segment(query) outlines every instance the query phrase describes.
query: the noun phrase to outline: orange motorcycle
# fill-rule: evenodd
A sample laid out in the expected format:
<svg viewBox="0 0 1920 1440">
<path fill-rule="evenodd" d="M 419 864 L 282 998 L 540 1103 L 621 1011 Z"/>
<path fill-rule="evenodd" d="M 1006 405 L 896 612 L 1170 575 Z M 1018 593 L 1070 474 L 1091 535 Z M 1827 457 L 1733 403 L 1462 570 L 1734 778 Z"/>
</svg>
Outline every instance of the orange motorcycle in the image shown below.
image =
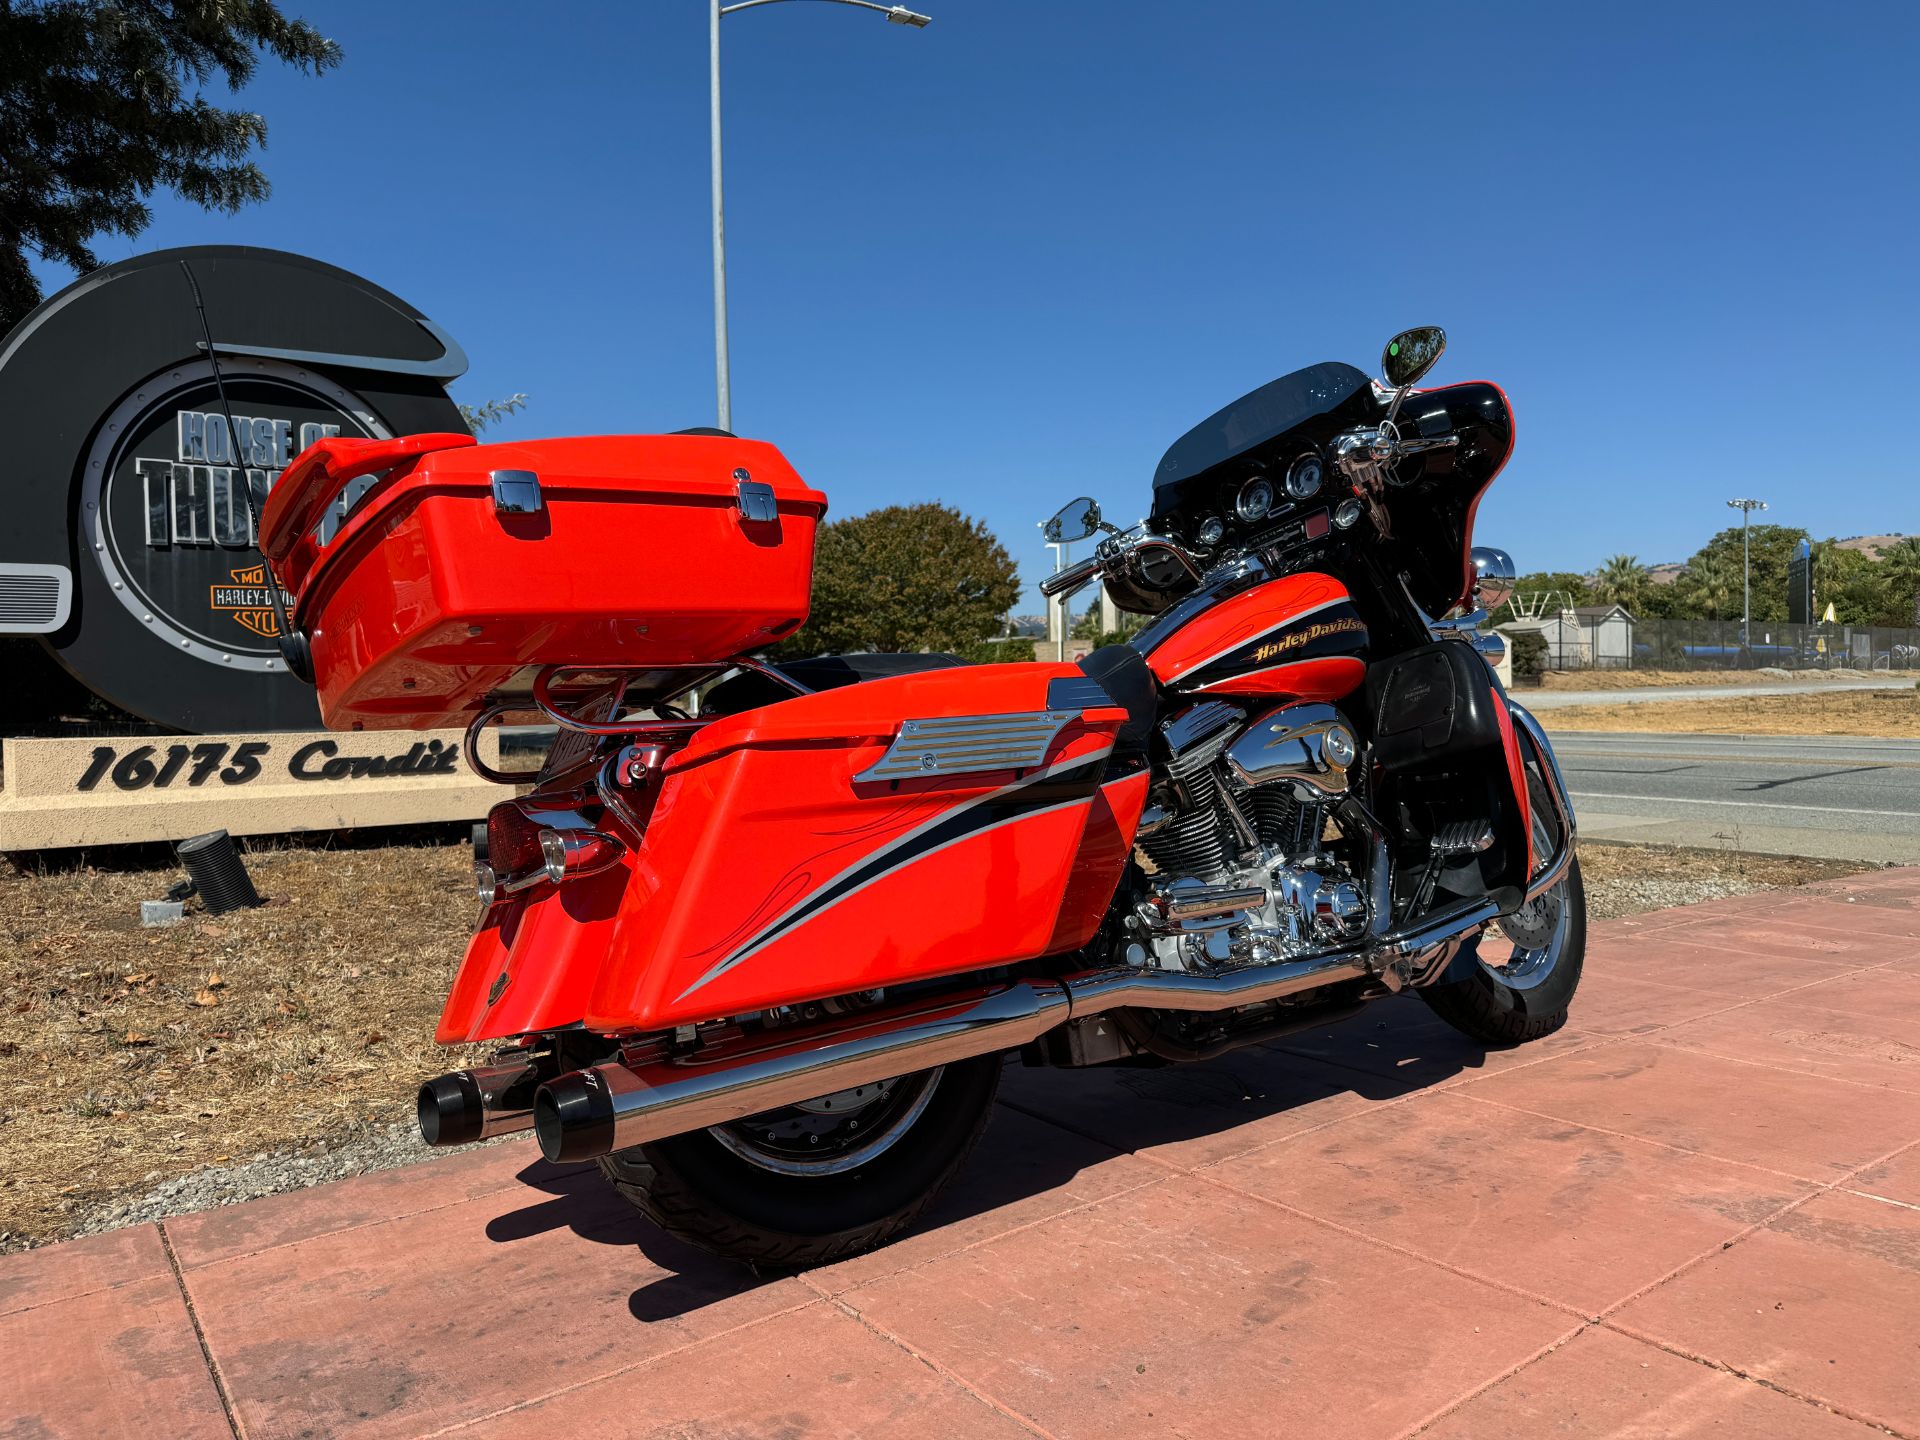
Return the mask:
<svg viewBox="0 0 1920 1440">
<path fill-rule="evenodd" d="M 1390 341 L 1379 380 L 1339 362 L 1297 370 L 1232 403 L 1176 441 L 1158 465 L 1148 519 L 1122 531 L 1083 498 L 1048 522 L 1049 541 L 1099 537 L 1092 557 L 1047 579 L 1049 595 L 1100 582 L 1123 608 L 1153 617 L 1135 638 L 1074 663 L 964 665 L 952 656 L 860 654 L 771 662 L 761 656 L 805 621 L 815 532 L 826 506 L 771 445 L 714 431 L 480 445 L 464 434 L 318 442 L 289 467 L 261 516 L 262 550 L 296 604 L 284 650 L 336 728 L 468 726 L 470 763 L 503 787 L 477 868 L 478 926 L 436 1032 L 441 1042 L 506 1041 L 494 1063 L 428 1080 L 418 1098 L 423 1138 L 446 1146 L 531 1128 L 551 1161 L 596 1160 L 619 1191 L 672 1233 L 750 1263 L 796 1267 L 859 1252 L 899 1233 L 952 1176 L 985 1126 L 1005 1057 L 1054 1066 L 1183 1063 L 1313 1025 L 1408 988 L 1476 1041 L 1511 1046 L 1560 1027 L 1580 977 L 1586 918 L 1570 802 L 1545 734 L 1502 690 L 1476 626 L 1512 587 L 1511 560 L 1471 544 L 1475 508 L 1513 448 L 1512 412 L 1493 383 L 1415 389 L 1445 347 L 1428 327 Z M 484 725 L 532 715 L 559 734 L 537 777 L 493 772 L 476 746 Z M 320 522 L 348 485 L 377 477 L 324 544 Z"/>
</svg>

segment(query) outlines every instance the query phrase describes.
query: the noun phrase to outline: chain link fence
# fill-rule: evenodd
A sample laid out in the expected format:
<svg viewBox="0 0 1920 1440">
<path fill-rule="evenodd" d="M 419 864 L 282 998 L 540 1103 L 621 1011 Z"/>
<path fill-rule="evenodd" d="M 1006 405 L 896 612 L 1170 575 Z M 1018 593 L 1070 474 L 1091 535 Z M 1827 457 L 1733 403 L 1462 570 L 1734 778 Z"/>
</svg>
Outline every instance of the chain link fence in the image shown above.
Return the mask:
<svg viewBox="0 0 1920 1440">
<path fill-rule="evenodd" d="M 1620 616 L 1593 624 L 1551 615 L 1537 621 L 1501 625 L 1510 637 L 1519 629 L 1535 629 L 1547 644 L 1543 667 L 1550 670 L 1631 669 L 1667 671 L 1776 668 L 1794 670 L 1920 671 L 1920 629 L 1753 621 L 1746 636 L 1741 621 L 1650 619 L 1630 621 Z"/>
</svg>

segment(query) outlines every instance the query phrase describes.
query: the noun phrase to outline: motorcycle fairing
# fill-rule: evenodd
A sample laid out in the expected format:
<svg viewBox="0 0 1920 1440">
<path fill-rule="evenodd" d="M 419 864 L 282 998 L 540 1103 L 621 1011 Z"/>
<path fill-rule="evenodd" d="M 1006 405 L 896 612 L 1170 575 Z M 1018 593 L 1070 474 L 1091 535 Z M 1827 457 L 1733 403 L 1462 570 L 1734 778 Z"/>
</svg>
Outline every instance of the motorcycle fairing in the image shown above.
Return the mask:
<svg viewBox="0 0 1920 1440">
<path fill-rule="evenodd" d="M 1365 679 L 1368 632 L 1346 587 L 1328 574 L 1305 572 L 1276 578 L 1232 593 L 1198 611 L 1168 633 L 1152 637 L 1144 653 L 1159 683 L 1182 691 L 1258 695 L 1288 695 L 1331 702 L 1349 695 Z"/>
<path fill-rule="evenodd" d="M 577 1025 L 616 1034 L 711 1020 L 1075 949 L 1092 938 L 1117 887 L 1147 790 L 1147 772 L 1108 773 L 1116 734 L 1128 715 L 1113 703 L 1076 706 L 1033 767 L 898 779 L 863 780 L 911 720 L 1047 712 L 1049 694 L 1094 698 L 1084 674 L 1073 666 L 1034 663 L 932 671 L 801 696 L 714 721 L 669 762 L 641 841 L 611 872 L 538 890 L 477 935 L 440 1024 L 441 1040 L 492 1038 Z M 557 948 L 558 931 L 591 931 L 591 940 Z"/>
</svg>

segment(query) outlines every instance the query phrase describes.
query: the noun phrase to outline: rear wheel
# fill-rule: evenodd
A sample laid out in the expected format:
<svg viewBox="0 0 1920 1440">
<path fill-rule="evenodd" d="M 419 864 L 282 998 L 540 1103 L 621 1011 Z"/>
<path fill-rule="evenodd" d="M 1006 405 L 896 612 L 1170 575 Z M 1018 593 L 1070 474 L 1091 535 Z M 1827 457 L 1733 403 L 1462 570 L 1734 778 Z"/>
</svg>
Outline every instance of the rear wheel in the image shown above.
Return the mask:
<svg viewBox="0 0 1920 1440">
<path fill-rule="evenodd" d="M 1475 962 L 1461 978 L 1424 987 L 1417 992 L 1442 1019 L 1474 1039 L 1489 1045 L 1514 1045 L 1544 1037 L 1564 1026 L 1582 969 L 1586 934 L 1586 905 L 1578 857 L 1573 858 L 1561 883 L 1497 922 L 1498 927 L 1477 938 Z"/>
<path fill-rule="evenodd" d="M 985 1128 L 999 1080 L 1001 1056 L 988 1055 L 822 1097 L 736 1122 L 640 1146 L 600 1159 L 602 1171 L 620 1194 L 668 1232 L 706 1250 L 759 1267 L 791 1270 L 839 1259 L 882 1245 L 906 1228 L 949 1183 Z"/>
</svg>

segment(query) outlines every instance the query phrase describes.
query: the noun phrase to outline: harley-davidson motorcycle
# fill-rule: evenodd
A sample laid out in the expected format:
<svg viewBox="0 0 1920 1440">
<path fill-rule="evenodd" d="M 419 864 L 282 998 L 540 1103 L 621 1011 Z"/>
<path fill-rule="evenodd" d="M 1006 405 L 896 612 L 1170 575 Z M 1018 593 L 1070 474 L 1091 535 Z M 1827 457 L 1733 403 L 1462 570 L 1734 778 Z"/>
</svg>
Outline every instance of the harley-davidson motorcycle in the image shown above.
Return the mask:
<svg viewBox="0 0 1920 1440">
<path fill-rule="evenodd" d="M 1571 805 L 1546 736 L 1496 679 L 1500 640 L 1476 628 L 1512 588 L 1511 560 L 1471 544 L 1474 510 L 1513 447 L 1512 412 L 1493 383 L 1415 389 L 1445 347 L 1432 327 L 1390 341 L 1379 380 L 1339 362 L 1297 370 L 1232 403 L 1179 439 L 1158 464 L 1149 518 L 1123 531 L 1082 498 L 1047 522 L 1049 541 L 1098 538 L 1094 554 L 1044 582 L 1050 597 L 1100 582 L 1120 608 L 1151 618 L 1131 640 L 1069 663 L 964 665 L 952 656 L 859 654 L 772 663 L 758 657 L 804 622 L 815 532 L 826 506 L 771 446 L 714 431 L 481 446 L 461 435 L 325 439 L 298 457 L 265 503 L 260 547 L 297 605 L 283 649 L 337 727 L 468 725 L 469 763 L 514 790 L 492 810 L 476 868 L 479 922 L 436 1033 L 441 1042 L 509 1041 L 491 1063 L 429 1080 L 417 1100 L 424 1140 L 450 1146 L 531 1128 L 553 1163 L 596 1161 L 613 1187 L 671 1233 L 761 1266 L 808 1266 L 881 1244 L 906 1227 L 952 1177 L 985 1127 L 1006 1058 L 1047 1067 L 1195 1062 L 1329 1020 L 1409 989 L 1475 1042 L 1507 1047 L 1562 1026 L 1583 966 L 1585 910 Z M 544 719 L 561 735 L 533 782 L 489 763 L 484 727 L 519 713 Z M 349 484 L 377 476 L 334 533 L 319 525 Z"/>
</svg>

